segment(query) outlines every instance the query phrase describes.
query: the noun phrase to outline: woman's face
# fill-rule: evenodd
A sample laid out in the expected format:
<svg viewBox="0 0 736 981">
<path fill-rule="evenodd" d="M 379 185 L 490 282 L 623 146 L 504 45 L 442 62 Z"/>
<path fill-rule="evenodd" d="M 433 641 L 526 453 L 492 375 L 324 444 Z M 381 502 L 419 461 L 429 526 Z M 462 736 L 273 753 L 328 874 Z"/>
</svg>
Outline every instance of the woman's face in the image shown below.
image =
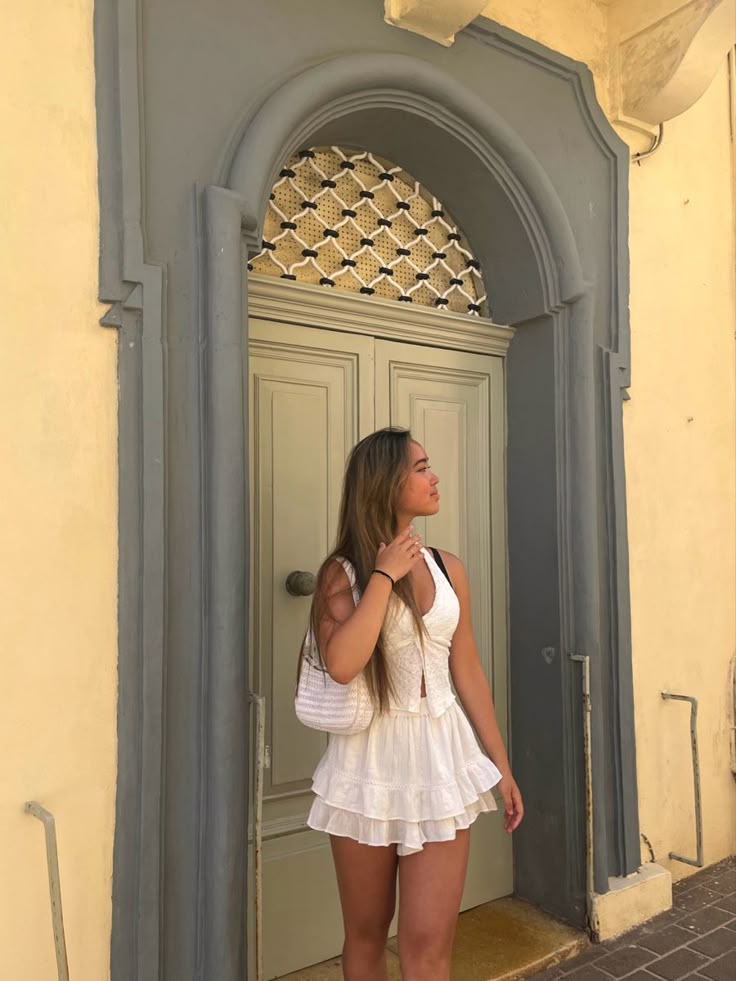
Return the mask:
<svg viewBox="0 0 736 981">
<path fill-rule="evenodd" d="M 431 471 L 427 454 L 423 447 L 415 441 L 410 441 L 409 446 L 409 466 L 408 473 L 401 490 L 398 502 L 398 511 L 400 515 L 411 520 L 416 517 L 436 514 L 439 509 L 439 494 L 437 488 L 440 479 Z"/>
</svg>

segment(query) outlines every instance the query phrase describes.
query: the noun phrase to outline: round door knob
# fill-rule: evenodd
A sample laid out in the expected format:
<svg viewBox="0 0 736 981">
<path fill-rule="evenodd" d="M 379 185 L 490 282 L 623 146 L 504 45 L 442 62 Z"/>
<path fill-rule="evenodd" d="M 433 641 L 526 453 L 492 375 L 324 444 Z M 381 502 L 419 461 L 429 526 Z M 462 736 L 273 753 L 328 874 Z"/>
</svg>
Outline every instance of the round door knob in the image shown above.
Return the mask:
<svg viewBox="0 0 736 981">
<path fill-rule="evenodd" d="M 287 592 L 291 595 L 296 596 L 307 596 L 313 594 L 316 586 L 316 578 L 313 573 L 302 571 L 291 571 L 287 577 L 285 584 Z"/>
</svg>

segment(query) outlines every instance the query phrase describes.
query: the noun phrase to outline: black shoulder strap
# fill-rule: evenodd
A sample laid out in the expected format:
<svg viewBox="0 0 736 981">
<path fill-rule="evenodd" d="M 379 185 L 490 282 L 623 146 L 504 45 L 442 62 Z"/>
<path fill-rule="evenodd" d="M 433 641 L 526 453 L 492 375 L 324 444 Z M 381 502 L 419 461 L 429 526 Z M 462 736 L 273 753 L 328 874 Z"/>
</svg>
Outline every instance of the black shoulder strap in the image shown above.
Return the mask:
<svg viewBox="0 0 736 981">
<path fill-rule="evenodd" d="M 446 578 L 452 588 L 452 582 L 450 578 L 449 574 L 445 566 L 439 550 L 433 547 L 429 547 L 437 564 Z"/>
</svg>

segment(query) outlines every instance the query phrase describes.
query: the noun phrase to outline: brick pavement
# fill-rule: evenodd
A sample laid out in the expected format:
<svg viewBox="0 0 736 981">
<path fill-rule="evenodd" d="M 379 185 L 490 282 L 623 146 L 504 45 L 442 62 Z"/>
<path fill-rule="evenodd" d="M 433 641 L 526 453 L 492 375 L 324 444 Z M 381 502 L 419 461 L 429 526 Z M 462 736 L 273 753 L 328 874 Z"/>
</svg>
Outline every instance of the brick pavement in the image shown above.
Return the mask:
<svg viewBox="0 0 736 981">
<path fill-rule="evenodd" d="M 687 978 L 697 981 L 736 981 L 736 855 L 680 881 L 673 888 L 673 908 L 616 939 L 592 946 L 576 957 L 560 963 L 532 976 L 528 981 L 638 981 L 677 981 Z"/>
</svg>

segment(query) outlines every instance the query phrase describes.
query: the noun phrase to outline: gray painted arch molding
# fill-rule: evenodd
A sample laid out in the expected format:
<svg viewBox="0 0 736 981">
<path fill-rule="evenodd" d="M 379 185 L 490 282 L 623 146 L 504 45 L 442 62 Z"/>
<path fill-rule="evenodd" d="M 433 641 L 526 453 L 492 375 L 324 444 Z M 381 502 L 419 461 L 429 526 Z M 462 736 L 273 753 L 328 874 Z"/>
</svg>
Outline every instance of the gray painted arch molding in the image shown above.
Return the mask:
<svg viewBox="0 0 736 981">
<path fill-rule="evenodd" d="M 203 335 L 210 338 L 213 352 L 242 343 L 244 298 L 237 232 L 244 233 L 250 252 L 261 248 L 261 224 L 268 196 L 284 160 L 300 146 L 316 143 L 324 131 L 340 142 L 372 145 L 366 132 L 361 143 L 362 115 L 372 112 L 401 115 L 404 130 L 433 127 L 439 153 L 451 154 L 453 146 L 463 146 L 477 159 L 482 183 L 495 185 L 512 207 L 516 222 L 530 246 L 516 275 L 538 282 L 538 289 L 518 289 L 519 281 L 511 279 L 504 307 L 512 324 L 548 317 L 556 339 L 556 398 L 560 420 L 556 466 L 561 506 L 554 524 L 560 539 L 562 650 L 586 650 L 603 659 L 595 666 L 599 705 L 612 701 L 597 718 L 597 752 L 602 770 L 608 726 L 618 731 L 611 738 L 617 748 L 634 740 L 630 730 L 621 737 L 620 726 L 631 728 L 627 670 L 627 601 L 625 529 L 621 508 L 620 404 L 615 377 L 601 390 L 597 381 L 594 331 L 596 288 L 585 283 L 572 224 L 541 162 L 500 114 L 451 77 L 418 59 L 402 55 L 370 54 L 332 59 L 306 68 L 274 90 L 238 129 L 239 136 L 224 173 L 227 187 L 209 186 L 203 198 L 206 232 L 203 259 L 203 292 L 208 298 Z M 618 789 L 599 780 L 595 795 L 597 811 L 608 815 L 612 836 L 607 838 L 606 821 L 598 828 L 596 849 L 597 889 L 607 890 L 607 868 L 632 866 L 637 852 L 635 801 L 623 802 L 624 788 L 635 789 L 635 772 L 630 754 L 617 769 Z M 461 208 L 461 193 L 446 176 L 428 184 L 457 215 Z M 245 441 L 245 433 L 232 426 L 213 440 L 231 461 Z M 615 136 L 607 143 L 591 123 L 593 113 L 582 112 L 583 124 L 598 146 L 619 165 Z M 567 747 L 570 814 L 582 800 L 575 790 L 575 744 Z M 565 695 L 568 738 L 575 739 L 575 699 L 572 685 Z M 597 470 L 604 457 L 611 459 L 614 484 L 605 489 Z M 525 368 L 514 367 L 513 345 L 509 379 L 518 392 Z M 609 522 L 613 540 L 600 540 L 600 520 Z M 616 620 L 612 637 L 601 637 L 601 625 Z M 575 828 L 567 826 L 568 850 L 574 852 Z M 617 320 L 604 332 L 618 337 L 622 324 Z M 483 255 L 483 234 L 472 240 L 477 254 Z M 596 419 L 599 398 L 607 406 L 605 419 Z M 210 418 L 216 418 L 219 392 L 210 407 Z M 211 459 L 210 472 L 216 482 L 220 467 Z M 510 409 L 510 428 L 513 433 L 516 409 Z M 609 317 L 619 313 L 615 301 L 608 310 Z M 603 501 L 589 490 L 601 486 Z M 248 404 L 244 391 L 236 400 Z M 610 289 L 617 296 L 618 281 Z M 217 660 L 210 648 L 210 664 Z M 601 509 L 611 508 L 602 520 Z"/>
<path fill-rule="evenodd" d="M 268 197 L 284 160 L 311 139 L 324 123 L 354 112 L 372 108 L 393 108 L 420 116 L 472 149 L 491 174 L 508 190 L 535 244 L 543 276 L 547 309 L 575 300 L 585 290 L 579 256 L 570 223 L 551 182 L 521 138 L 490 105 L 447 74 L 416 57 L 379 53 L 343 56 L 306 69 L 277 89 L 243 124 L 223 182 L 241 197 L 244 234 L 250 251 L 257 252 L 261 249 L 262 229 Z"/>
<path fill-rule="evenodd" d="M 515 847 L 518 893 L 580 923 L 584 870 L 584 810 L 580 681 L 564 652 L 590 652 L 593 672 L 597 889 L 605 892 L 608 876 L 631 873 L 639 864 L 621 406 L 628 362 L 627 152 L 598 109 L 588 69 L 486 20 L 470 25 L 448 50 L 383 24 L 374 0 L 322 0 L 325 16 L 318 26 L 295 0 L 262 4 L 189 5 L 185 19 L 177 0 L 97 0 L 95 7 L 101 216 L 101 296 L 117 303 L 123 328 L 120 363 L 120 492 L 119 755 L 113 887 L 112 981 L 241 981 L 245 974 L 244 940 L 248 764 L 247 654 L 249 577 L 247 447 L 247 287 L 242 248 L 259 249 L 263 214 L 274 177 L 290 151 L 310 140 L 364 146 L 403 165 L 448 205 L 484 267 L 495 271 L 498 318 L 519 326 L 508 359 L 512 720 L 515 761 L 525 785 L 529 820 Z M 273 17 L 300 23 L 287 46 L 277 44 Z M 552 646 L 561 656 L 541 661 L 538 653 Z M 238 114 L 240 92 L 250 108 Z M 570 154 L 559 151 L 561 131 Z"/>
</svg>

